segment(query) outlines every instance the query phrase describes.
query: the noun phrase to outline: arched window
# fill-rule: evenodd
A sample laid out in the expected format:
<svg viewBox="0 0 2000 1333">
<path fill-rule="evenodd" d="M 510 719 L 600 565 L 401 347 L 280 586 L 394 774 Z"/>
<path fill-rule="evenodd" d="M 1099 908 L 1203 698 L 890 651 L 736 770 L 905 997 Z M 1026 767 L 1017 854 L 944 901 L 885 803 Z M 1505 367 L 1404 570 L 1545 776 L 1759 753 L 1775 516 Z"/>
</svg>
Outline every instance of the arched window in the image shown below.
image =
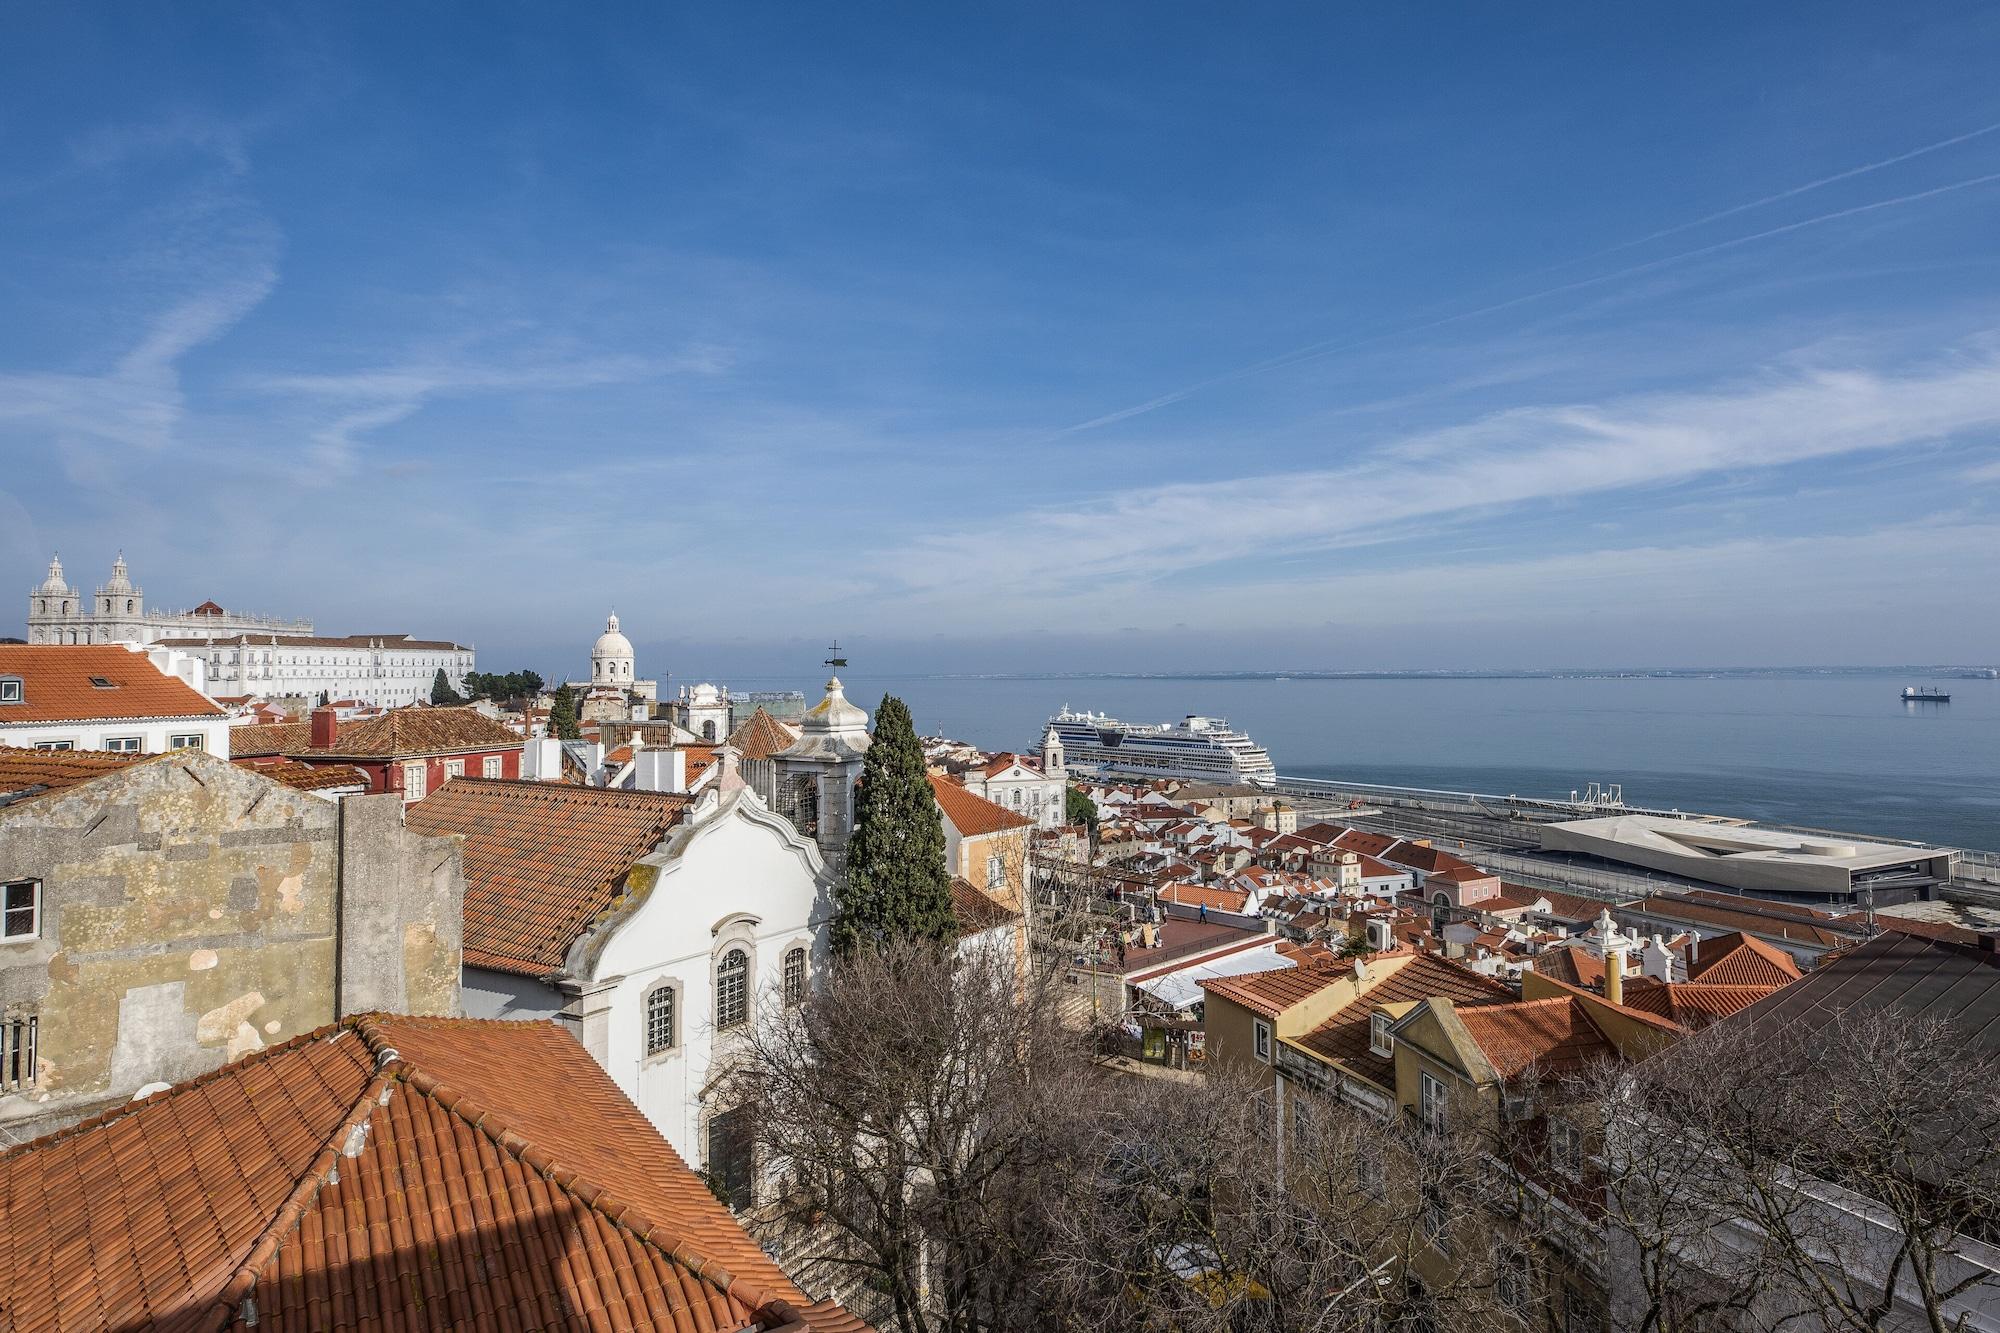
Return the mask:
<svg viewBox="0 0 2000 1333">
<path fill-rule="evenodd" d="M 661 984 L 647 994 L 645 1004 L 645 1027 L 646 1055 L 651 1056 L 671 1050 L 676 1044 L 676 1017 L 674 988 L 669 984 Z"/>
<path fill-rule="evenodd" d="M 800 1004 L 805 999 L 807 954 L 804 947 L 795 947 L 785 954 L 783 969 L 783 999 L 788 1006 Z"/>
<path fill-rule="evenodd" d="M 716 969 L 716 1028 L 727 1029 L 742 1025 L 748 1019 L 748 956 L 743 949 L 731 949 L 723 955 Z"/>
<path fill-rule="evenodd" d="M 708 720 L 703 723 L 703 731 L 704 739 L 713 742 L 717 737 L 717 730 L 716 723 L 712 720 Z"/>
<path fill-rule="evenodd" d="M 127 613 L 132 613 L 135 607 L 135 603 L 133 599 L 127 599 L 125 609 Z"/>
</svg>

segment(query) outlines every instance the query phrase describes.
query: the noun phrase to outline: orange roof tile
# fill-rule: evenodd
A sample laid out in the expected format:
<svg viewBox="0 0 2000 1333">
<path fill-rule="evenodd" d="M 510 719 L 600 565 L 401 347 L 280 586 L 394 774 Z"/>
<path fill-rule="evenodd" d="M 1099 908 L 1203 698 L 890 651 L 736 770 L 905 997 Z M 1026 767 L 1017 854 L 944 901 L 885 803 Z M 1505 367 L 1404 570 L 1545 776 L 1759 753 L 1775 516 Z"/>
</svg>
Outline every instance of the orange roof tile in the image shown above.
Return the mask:
<svg viewBox="0 0 2000 1333">
<path fill-rule="evenodd" d="M 954 909 L 961 937 L 979 933 L 1021 918 L 1021 914 L 999 902 L 963 878 L 953 877 L 950 885 Z"/>
<path fill-rule="evenodd" d="M 12 1242 L 0 1256 L 0 1304 L 17 1327 L 353 1329 L 592 1326 L 651 1330 L 800 1329 L 856 1333 L 866 1326 L 839 1306 L 813 1304 L 757 1246 L 574 1039 L 555 1024 L 361 1015 L 0 1155 L 0 1228 Z"/>
<path fill-rule="evenodd" d="M 933 775 L 929 779 L 938 803 L 946 818 L 961 837 L 972 837 L 1015 829 L 1031 827 L 1034 821 L 974 794 L 956 782 Z"/>
<path fill-rule="evenodd" d="M 84 751 L 45 751 L 0 747 L 0 809 L 34 797 L 58 792 L 144 762 L 167 759 L 190 752 L 172 752 L 150 755 Z M 358 770 L 347 766 L 316 767 L 283 761 L 275 764 L 241 765 L 268 778 L 299 790 L 318 790 L 346 786 L 367 787 L 367 777 Z"/>
<path fill-rule="evenodd" d="M 658 845 L 691 803 L 686 795 L 583 787 L 527 781 L 457 778 L 406 810 L 407 827 L 419 833 L 464 835 L 464 959 L 467 965 L 541 977 L 561 969 L 570 945 L 601 912 L 612 906 L 631 867 Z"/>
<path fill-rule="evenodd" d="M 1267 1017 L 1275 1018 L 1285 1010 L 1351 975 L 1351 971 L 1336 963 L 1326 950 L 1300 951 L 1297 964 L 1291 967 L 1201 980 L 1203 989 Z"/>
<path fill-rule="evenodd" d="M 310 724 L 302 722 L 231 727 L 229 734 L 230 758 L 237 759 L 299 754 L 310 750 Z"/>
<path fill-rule="evenodd" d="M 1546 1077 L 1560 1078 L 1574 1074 L 1597 1060 L 1616 1053 L 1616 1049 L 1590 1019 L 1582 1001 L 1566 995 L 1534 1000 L 1470 1007 L 1457 1011 L 1470 1037 L 1503 1079 L 1514 1079 L 1532 1067 Z"/>
<path fill-rule="evenodd" d="M 741 758 L 747 762 L 767 759 L 787 748 L 797 740 L 797 734 L 775 719 L 761 706 L 729 735 L 726 743 L 738 750 Z"/>
<path fill-rule="evenodd" d="M 1698 941 L 1687 965 L 1688 980 L 1727 985 L 1753 985 L 1777 987 L 1799 979 L 1803 975 L 1793 959 L 1786 951 L 1748 934 L 1733 932 Z"/>
<path fill-rule="evenodd" d="M 299 790 L 312 791 L 354 787 L 365 789 L 369 786 L 368 775 L 352 765 L 332 764 L 308 764 L 291 760 L 243 765 L 264 776 Z"/>
<path fill-rule="evenodd" d="M 1772 994 L 1777 987 L 1765 985 L 1736 985 L 1699 982 L 1663 983 L 1648 979 L 1635 978 L 1627 981 L 1623 989 L 1623 1006 L 1663 1018 L 1688 1031 L 1696 1031 L 1721 1018 L 1727 1017 Z"/>
<path fill-rule="evenodd" d="M 1344 1062 L 1362 1076 L 1384 1087 L 1394 1086 L 1394 1059 L 1377 1056 L 1370 1049 L 1373 1010 L 1380 1005 L 1447 997 L 1460 1007 L 1512 1000 L 1513 992 L 1504 984 L 1432 954 L 1416 953 L 1369 962 L 1368 970 L 1378 978 L 1357 999 L 1299 1038 L 1299 1044 L 1328 1060 Z M 1391 969 L 1384 976 L 1376 972 L 1387 964 Z"/>
<path fill-rule="evenodd" d="M 292 752 L 338 758 L 383 758 L 502 749 L 524 745 L 523 737 L 473 708 L 412 706 L 393 710 L 378 717 L 340 726 L 331 746 Z"/>
<path fill-rule="evenodd" d="M 225 710 L 178 678 L 163 673 L 144 655 L 116 645 L 16 645 L 0 645 L 0 676 L 17 676 L 23 684 L 21 702 L 0 703 L 0 725 L 134 718 L 226 718 Z"/>
</svg>

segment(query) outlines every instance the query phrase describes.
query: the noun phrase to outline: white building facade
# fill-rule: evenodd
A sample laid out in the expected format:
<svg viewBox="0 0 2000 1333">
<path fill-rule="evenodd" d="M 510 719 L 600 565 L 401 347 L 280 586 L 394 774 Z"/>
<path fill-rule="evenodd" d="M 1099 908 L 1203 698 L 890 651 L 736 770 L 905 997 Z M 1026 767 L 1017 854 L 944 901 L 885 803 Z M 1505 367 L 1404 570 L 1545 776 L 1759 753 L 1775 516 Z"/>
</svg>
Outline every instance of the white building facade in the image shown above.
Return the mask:
<svg viewBox="0 0 2000 1333">
<path fill-rule="evenodd" d="M 211 601 L 186 611 L 148 611 L 142 588 L 134 583 L 121 551 L 114 562 L 109 580 L 92 591 L 69 585 L 59 558 L 52 558 L 44 581 L 29 593 L 26 623 L 29 644 L 98 644 L 127 642 L 150 643 L 156 640 L 250 633 L 286 637 L 313 634 L 314 625 L 310 619 L 291 619 L 230 612 Z"/>
<path fill-rule="evenodd" d="M 204 661 L 211 696 L 319 697 L 323 693 L 329 702 L 350 700 L 383 708 L 430 701 L 437 671 L 443 670 L 453 690 L 462 691 L 466 674 L 476 669 L 474 648 L 448 641 L 414 639 L 407 635 L 327 637 L 244 634 L 232 636 L 162 641 Z"/>
<path fill-rule="evenodd" d="M 154 754 L 194 748 L 228 758 L 231 717 L 203 693 L 202 664 L 176 651 L 127 645 L 93 645 L 72 651 L 52 645 L 0 647 L 0 745 L 45 750 Z"/>
<path fill-rule="evenodd" d="M 989 801 L 1030 819 L 1041 829 L 1056 829 L 1065 823 L 1066 778 L 1061 768 L 1049 773 L 1039 764 L 1016 755 L 999 755 L 984 767 L 971 769 L 961 775 L 961 782 L 969 790 Z"/>
<path fill-rule="evenodd" d="M 750 1176 L 748 1108 L 727 1103 L 718 1082 L 765 1008 L 800 1003 L 827 963 L 832 879 L 813 844 L 737 782 L 727 791 L 707 791 L 656 851 L 637 862 L 627 883 L 636 887 L 569 947 L 564 977 L 552 984 L 473 968 L 466 969 L 465 1004 L 469 1017 L 559 1017 L 685 1159 L 748 1197 L 730 1199 L 740 1207 L 753 1202 L 758 1184 Z"/>
</svg>

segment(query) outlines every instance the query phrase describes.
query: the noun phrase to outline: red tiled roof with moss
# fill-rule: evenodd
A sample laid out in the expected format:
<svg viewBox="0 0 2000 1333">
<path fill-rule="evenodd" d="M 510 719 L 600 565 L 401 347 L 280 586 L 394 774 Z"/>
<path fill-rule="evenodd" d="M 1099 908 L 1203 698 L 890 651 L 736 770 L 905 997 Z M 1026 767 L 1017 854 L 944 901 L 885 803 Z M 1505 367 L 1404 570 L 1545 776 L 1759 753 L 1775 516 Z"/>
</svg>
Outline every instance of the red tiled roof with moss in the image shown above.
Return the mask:
<svg viewBox="0 0 2000 1333">
<path fill-rule="evenodd" d="M 376 718 L 340 726 L 331 745 L 297 753 L 334 758 L 394 758 L 520 748 L 524 738 L 471 707 L 411 707 L 395 709 Z"/>
<path fill-rule="evenodd" d="M 301 722 L 237 726 L 229 730 L 230 754 L 231 759 L 255 758 L 278 755 L 289 756 L 303 753 L 311 749 L 310 724 Z"/>
<path fill-rule="evenodd" d="M 691 799 L 683 795 L 495 779 L 454 778 L 433 794 L 406 807 L 407 827 L 422 834 L 462 834 L 465 882 L 463 951 L 465 964 L 531 976 L 547 976 L 562 967 L 570 945 L 598 915 L 613 905 L 632 866 L 655 848 L 684 813 Z"/>
<path fill-rule="evenodd" d="M 759 1248 L 579 1044 L 556 1024 L 362 1015 L 0 1154 L 0 1303 L 13 1328 L 346 1329 L 595 1327 L 686 1332 L 745 1329 L 859 1333 L 866 1325 L 836 1305 L 812 1303 Z"/>
<path fill-rule="evenodd" d="M 21 679 L 21 701 L 0 703 L 0 726 L 24 723 L 58 723 L 105 719 L 170 718 L 221 719 L 228 715 L 215 702 L 176 677 L 160 672 L 144 654 L 115 645 L 15 645 L 0 645 L 0 675 Z"/>
</svg>

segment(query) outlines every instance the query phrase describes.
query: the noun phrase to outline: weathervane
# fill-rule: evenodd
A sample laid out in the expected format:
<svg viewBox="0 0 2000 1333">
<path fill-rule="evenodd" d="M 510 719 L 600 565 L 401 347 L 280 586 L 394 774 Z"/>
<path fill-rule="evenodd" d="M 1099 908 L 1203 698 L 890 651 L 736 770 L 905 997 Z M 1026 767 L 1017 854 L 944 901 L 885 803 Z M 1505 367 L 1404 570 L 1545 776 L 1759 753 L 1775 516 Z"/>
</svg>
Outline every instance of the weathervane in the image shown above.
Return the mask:
<svg viewBox="0 0 2000 1333">
<path fill-rule="evenodd" d="M 848 666 L 848 659 L 841 655 L 837 639 L 829 647 L 830 656 L 822 663 L 835 670 L 843 669 Z"/>
</svg>

